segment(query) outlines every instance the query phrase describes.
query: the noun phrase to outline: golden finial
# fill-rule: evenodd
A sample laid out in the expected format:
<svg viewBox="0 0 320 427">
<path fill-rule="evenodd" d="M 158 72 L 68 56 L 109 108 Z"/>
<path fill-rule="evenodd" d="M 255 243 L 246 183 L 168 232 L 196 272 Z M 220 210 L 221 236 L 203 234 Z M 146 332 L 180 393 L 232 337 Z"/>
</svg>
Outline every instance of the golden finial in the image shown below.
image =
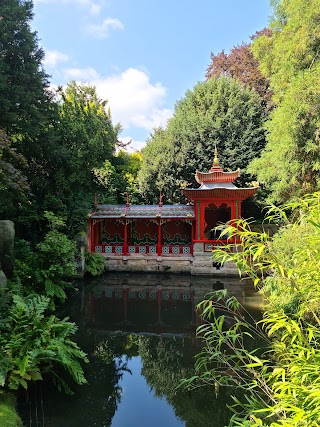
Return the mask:
<svg viewBox="0 0 320 427">
<path fill-rule="evenodd" d="M 213 164 L 219 164 L 218 153 L 218 152 L 216 144 L 215 143 L 214 157 Z"/>
</svg>

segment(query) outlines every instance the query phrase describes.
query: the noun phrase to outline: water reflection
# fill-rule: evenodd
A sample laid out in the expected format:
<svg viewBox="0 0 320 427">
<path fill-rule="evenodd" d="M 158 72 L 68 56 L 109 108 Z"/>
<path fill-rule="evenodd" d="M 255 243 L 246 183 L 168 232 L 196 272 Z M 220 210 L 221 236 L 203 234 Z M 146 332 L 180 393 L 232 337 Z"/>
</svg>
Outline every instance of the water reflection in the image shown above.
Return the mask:
<svg viewBox="0 0 320 427">
<path fill-rule="evenodd" d="M 88 385 L 76 388 L 74 396 L 65 396 L 50 388 L 35 390 L 26 410 L 28 426 L 65 427 L 131 427 L 140 426 L 166 427 L 184 426 L 193 427 L 212 426 L 221 427 L 227 424 L 230 415 L 225 405 L 231 402 L 228 390 L 221 390 L 217 397 L 212 389 L 200 388 L 189 392 L 177 387 L 181 379 L 194 375 L 194 356 L 199 350 L 200 340 L 195 338 L 195 329 L 200 321 L 194 307 L 209 292 L 216 289 L 226 288 L 244 304 L 248 299 L 253 306 L 254 294 L 251 285 L 235 280 L 222 283 L 210 277 L 109 274 L 98 281 L 85 284 L 78 296 L 68 308 L 70 317 L 79 325 L 78 343 L 88 354 L 90 362 L 85 368 Z M 39 416 L 42 401 L 44 417 Z"/>
</svg>

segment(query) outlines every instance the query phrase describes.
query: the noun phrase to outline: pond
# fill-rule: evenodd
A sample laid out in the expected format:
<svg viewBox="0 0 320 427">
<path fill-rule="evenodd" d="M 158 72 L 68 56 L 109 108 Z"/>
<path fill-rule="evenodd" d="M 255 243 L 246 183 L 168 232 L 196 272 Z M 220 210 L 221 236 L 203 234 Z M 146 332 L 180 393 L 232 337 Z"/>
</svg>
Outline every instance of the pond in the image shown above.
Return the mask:
<svg viewBox="0 0 320 427">
<path fill-rule="evenodd" d="M 38 384 L 31 390 L 29 400 L 23 409 L 26 427 L 139 427 L 143 426 L 162 427 L 175 427 L 182 426 L 195 427 L 210 426 L 221 427 L 227 424 L 231 414 L 226 405 L 232 403 L 229 389 L 221 390 L 217 396 L 212 388 L 201 387 L 190 392 L 177 387 L 181 379 L 194 375 L 194 357 L 201 348 L 201 340 L 195 337 L 195 330 L 201 321 L 195 309 L 196 304 L 202 300 L 207 293 L 218 289 L 227 288 L 230 294 L 235 295 L 254 317 L 259 317 L 261 300 L 250 284 L 233 279 L 226 279 L 223 283 L 214 278 L 171 275 L 121 274 L 109 273 L 98 280 L 82 283 L 77 294 L 68 303 L 68 316 L 79 325 L 77 341 L 87 354 L 90 362 L 83 367 L 89 384 L 78 387 L 72 386 L 75 395 L 67 396 L 47 384 Z"/>
</svg>

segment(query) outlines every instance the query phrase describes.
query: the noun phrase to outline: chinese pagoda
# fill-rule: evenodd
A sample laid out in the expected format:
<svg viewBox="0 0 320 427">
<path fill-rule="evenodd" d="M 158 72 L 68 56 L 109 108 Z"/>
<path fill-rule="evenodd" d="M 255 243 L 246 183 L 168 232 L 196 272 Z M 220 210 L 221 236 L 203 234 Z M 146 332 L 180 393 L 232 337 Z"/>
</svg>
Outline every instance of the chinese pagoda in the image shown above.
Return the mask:
<svg viewBox="0 0 320 427">
<path fill-rule="evenodd" d="M 95 210 L 89 216 L 89 251 L 100 253 L 105 257 L 107 269 L 115 271 L 154 271 L 187 272 L 194 274 L 216 274 L 211 257 L 212 247 L 226 243 L 220 239 L 220 232 L 215 230 L 219 225 L 241 217 L 241 202 L 255 194 L 259 187 L 239 188 L 232 183 L 240 176 L 240 170 L 232 172 L 225 172 L 220 165 L 216 147 L 213 164 L 209 172 L 202 172 L 196 171 L 195 179 L 200 184 L 200 188 L 184 188 L 182 191 L 191 204 L 164 205 L 161 197 L 158 205 L 131 205 L 128 199 L 126 205 L 115 205 L 97 204 Z M 219 269 L 219 271 L 228 274 L 227 270 Z"/>
</svg>

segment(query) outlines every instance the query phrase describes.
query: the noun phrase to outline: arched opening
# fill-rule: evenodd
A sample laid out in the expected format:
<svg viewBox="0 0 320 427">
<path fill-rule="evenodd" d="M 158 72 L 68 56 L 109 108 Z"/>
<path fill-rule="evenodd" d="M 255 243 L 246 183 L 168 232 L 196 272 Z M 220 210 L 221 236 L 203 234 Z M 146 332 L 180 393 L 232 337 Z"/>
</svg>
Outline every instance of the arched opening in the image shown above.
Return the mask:
<svg viewBox="0 0 320 427">
<path fill-rule="evenodd" d="M 205 224 L 204 225 L 204 235 L 206 239 L 211 240 L 216 240 L 219 238 L 220 232 L 219 230 L 212 230 L 221 224 L 225 223 L 231 219 L 231 207 L 224 203 L 218 207 L 214 204 L 210 204 L 205 208 L 204 217 Z"/>
</svg>

